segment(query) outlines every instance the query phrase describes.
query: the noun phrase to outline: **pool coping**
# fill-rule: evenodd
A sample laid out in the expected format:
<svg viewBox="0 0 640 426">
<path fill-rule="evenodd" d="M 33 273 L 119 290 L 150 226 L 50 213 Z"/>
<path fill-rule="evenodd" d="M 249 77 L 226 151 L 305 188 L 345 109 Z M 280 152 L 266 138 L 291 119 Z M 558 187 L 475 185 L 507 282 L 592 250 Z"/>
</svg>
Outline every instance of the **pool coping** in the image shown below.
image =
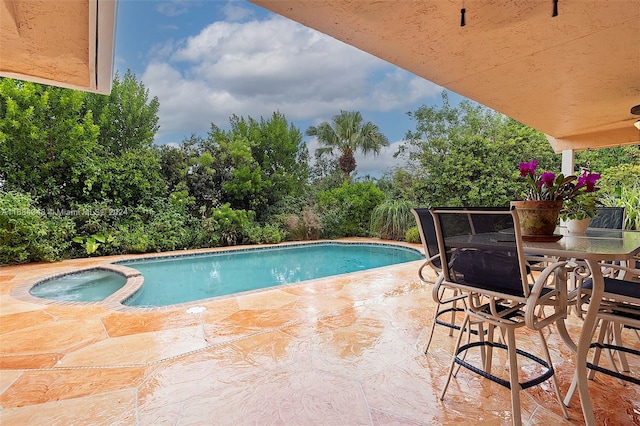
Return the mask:
<svg viewBox="0 0 640 426">
<path fill-rule="evenodd" d="M 254 251 L 284 247 L 304 246 L 325 244 L 340 245 L 372 245 L 405 248 L 424 256 L 423 248 L 400 241 L 383 240 L 379 242 L 368 239 L 364 241 L 342 240 L 316 240 L 304 242 L 296 241 L 272 244 L 229 246 L 195 250 L 188 250 L 183 252 L 147 253 L 136 255 L 129 254 L 119 256 L 92 266 L 72 268 L 66 271 L 29 278 L 12 289 L 9 294 L 16 299 L 30 303 L 59 306 L 101 306 L 111 311 L 124 312 L 157 312 L 192 307 L 215 300 L 220 300 L 240 295 L 248 295 L 253 293 L 271 291 L 293 286 L 303 285 L 331 277 L 346 276 L 373 270 L 397 266 L 398 264 L 388 265 L 370 269 L 327 276 L 309 280 L 283 284 L 235 293 L 168 305 L 158 306 L 134 306 L 124 305 L 125 301 L 133 296 L 144 285 L 144 278 L 141 272 L 131 267 L 122 265 L 118 263 L 142 261 L 153 259 L 207 256 L 216 253 L 224 253 L 238 251 Z M 101 301 L 66 301 L 42 298 L 34 296 L 29 291 L 34 287 L 49 280 L 71 274 L 79 273 L 92 270 L 103 270 L 115 272 L 126 277 L 126 283 L 119 289 Z M 420 258 L 414 262 L 425 260 Z"/>
</svg>

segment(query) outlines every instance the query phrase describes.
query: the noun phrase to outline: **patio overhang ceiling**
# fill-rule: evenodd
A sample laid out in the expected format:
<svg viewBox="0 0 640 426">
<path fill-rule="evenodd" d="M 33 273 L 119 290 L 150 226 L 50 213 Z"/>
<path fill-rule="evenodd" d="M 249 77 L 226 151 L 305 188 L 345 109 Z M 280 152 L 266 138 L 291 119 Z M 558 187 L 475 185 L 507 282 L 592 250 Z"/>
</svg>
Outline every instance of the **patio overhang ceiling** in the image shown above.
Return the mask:
<svg viewBox="0 0 640 426">
<path fill-rule="evenodd" d="M 552 17 L 553 1 L 454 0 L 389 1 L 367 0 L 250 0 L 256 4 L 347 43 L 515 119 L 546 134 L 555 150 L 596 148 L 640 143 L 640 130 L 633 125 L 640 117 L 631 113 L 631 107 L 640 104 L 640 0 L 558 0 L 558 16 Z M 465 10 L 466 26 L 460 26 L 462 6 Z"/>
<path fill-rule="evenodd" d="M 116 0 L 0 0 L 0 76 L 25 80 L 57 86 L 105 94 L 110 93 L 112 82 L 116 12 Z"/>
</svg>

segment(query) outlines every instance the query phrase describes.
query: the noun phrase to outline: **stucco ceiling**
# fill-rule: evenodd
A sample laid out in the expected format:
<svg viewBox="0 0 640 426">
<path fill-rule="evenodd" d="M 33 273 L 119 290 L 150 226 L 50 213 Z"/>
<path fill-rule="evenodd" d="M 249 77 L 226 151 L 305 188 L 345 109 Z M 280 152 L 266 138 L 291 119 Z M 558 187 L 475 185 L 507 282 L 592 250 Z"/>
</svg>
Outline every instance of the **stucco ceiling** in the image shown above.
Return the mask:
<svg viewBox="0 0 640 426">
<path fill-rule="evenodd" d="M 558 16 L 552 17 L 553 0 L 412 0 L 389 1 L 367 0 L 250 0 L 256 4 L 343 41 L 544 132 L 556 150 L 590 148 L 640 143 L 640 131 L 632 125 L 640 116 L 631 114 L 630 107 L 640 104 L 640 0 L 558 0 Z M 109 93 L 112 79 L 117 0 L 0 0 L 0 75 L 101 93 Z M 460 11 L 464 4 L 466 25 L 460 27 Z"/>
<path fill-rule="evenodd" d="M 15 78 L 53 85 L 101 93 L 110 93 L 112 81 L 116 6 L 116 0 L 0 0 L 0 76 Z"/>
<path fill-rule="evenodd" d="M 640 0 L 558 0 L 558 16 L 552 18 L 553 0 L 424 0 L 418 1 L 340 0 L 250 0 L 254 3 L 372 54 L 426 79 L 502 113 L 547 134 L 556 151 L 640 143 L 640 131 L 632 125 L 640 118 L 630 112 L 632 106 L 640 104 Z M 463 4 L 465 9 L 465 26 L 460 25 Z"/>
</svg>

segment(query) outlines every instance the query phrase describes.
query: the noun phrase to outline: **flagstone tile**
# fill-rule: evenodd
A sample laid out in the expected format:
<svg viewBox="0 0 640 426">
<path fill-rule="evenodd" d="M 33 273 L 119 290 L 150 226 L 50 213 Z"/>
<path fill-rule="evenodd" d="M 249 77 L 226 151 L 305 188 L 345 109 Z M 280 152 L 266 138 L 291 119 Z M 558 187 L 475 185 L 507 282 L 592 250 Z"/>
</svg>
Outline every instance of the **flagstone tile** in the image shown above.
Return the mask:
<svg viewBox="0 0 640 426">
<path fill-rule="evenodd" d="M 511 424 L 510 391 L 462 368 L 452 381 L 443 402 L 438 398 L 446 378 L 457 333 L 449 337 L 449 329 L 437 325 L 428 355 L 423 355 L 435 306 L 431 297 L 432 286 L 417 279 L 418 262 L 298 284 L 169 307 L 153 308 L 106 308 L 97 304 L 78 306 L 20 301 L 6 293 L 27 279 L 100 264 L 106 258 L 88 258 L 50 264 L 20 265 L 0 269 L 0 277 L 13 275 L 0 283 L 0 424 L 106 425 L 121 424 L 155 425 L 160 424 L 340 424 L 404 425 Z M 614 378 L 599 374 L 589 384 L 597 420 L 608 425 L 640 424 L 640 387 L 618 383 Z M 524 425 L 584 425 L 577 394 L 569 407 L 570 421 L 563 420 L 549 381 L 521 392 Z M 555 330 L 545 332 L 562 392 L 566 392 L 572 380 L 573 356 Z M 540 344 L 535 333 L 523 331 L 517 338 L 521 347 L 538 354 Z M 569 334 L 577 337 L 582 323 L 572 315 L 568 320 Z M 496 352 L 494 371 L 503 372 L 506 356 Z M 640 341 L 631 333 L 625 335 L 628 343 L 640 348 Z M 640 370 L 640 361 L 629 356 L 632 370 Z M 525 374 L 533 374 L 539 367 L 525 366 Z"/>
<path fill-rule="evenodd" d="M 86 319 L 75 321 L 70 320 L 64 321 L 47 321 L 35 326 L 2 334 L 1 338 L 2 342 L 0 349 L 2 355 L 37 354 L 56 352 L 67 352 L 107 338 L 104 328 L 99 319 Z"/>
<path fill-rule="evenodd" d="M 174 311 L 166 312 L 113 312 L 101 317 L 102 321 L 109 336 L 114 337 L 157 331 L 200 325 L 201 321 L 198 315 L 186 312 L 186 307 L 178 312 Z"/>
<path fill-rule="evenodd" d="M 83 318 L 96 318 L 111 312 L 106 308 L 98 304 L 65 305 L 60 305 L 52 304 L 45 307 L 44 310 L 59 320 L 71 320 Z"/>
<path fill-rule="evenodd" d="M 104 393 L 125 388 L 132 388 L 141 383 L 145 376 L 146 368 L 137 367 L 133 368 L 100 369 L 55 370 L 25 371 L 0 397 L 0 406 L 5 408 L 39 404 L 54 401 L 81 397 Z"/>
<path fill-rule="evenodd" d="M 1 316 L 0 327 L 0 334 L 7 333 L 27 328 L 45 323 L 49 321 L 55 321 L 55 317 L 41 310 L 36 311 L 29 311 L 10 314 L 5 314 Z"/>
<path fill-rule="evenodd" d="M 302 296 L 295 304 L 295 309 L 303 312 L 307 315 L 323 316 L 335 312 L 352 307 L 354 305 L 353 300 L 340 295 L 338 296 L 326 294 L 321 297 Z"/>
<path fill-rule="evenodd" d="M 271 369 L 278 366 L 290 364 L 294 362 L 303 362 L 311 366 L 311 344 L 309 339 L 296 338 L 279 331 L 273 331 L 273 332 L 256 335 L 249 339 L 241 339 L 234 341 L 231 345 L 239 349 L 246 361 L 263 369 Z"/>
<path fill-rule="evenodd" d="M 58 362 L 57 367 L 142 365 L 169 358 L 207 347 L 208 345 L 204 339 L 202 327 L 194 326 L 154 332 L 150 332 L 118 337 L 112 337 L 87 346 L 66 355 Z"/>
<path fill-rule="evenodd" d="M 0 297 L 0 319 L 4 319 L 4 316 L 10 315 L 23 312 L 29 312 L 41 310 L 43 309 L 44 305 L 37 304 L 21 301 L 16 299 L 8 294 L 2 294 Z M 16 284 L 12 283 L 12 287 Z"/>
<path fill-rule="evenodd" d="M 180 404 L 189 399 L 205 393 L 226 383 L 235 381 L 239 377 L 253 374 L 260 369 L 246 361 L 241 351 L 229 346 L 221 346 L 200 351 L 181 357 L 165 361 L 157 365 L 155 369 L 139 387 L 140 412 L 150 412 L 176 403 Z"/>
<path fill-rule="evenodd" d="M 185 401 L 180 424 L 216 423 L 233 424 L 284 424 L 369 425 L 368 407 L 357 382 L 347 380 L 322 372 L 311 370 L 276 370 L 266 374 L 258 374 L 226 385 Z"/>
<path fill-rule="evenodd" d="M 392 331 L 385 330 L 384 325 L 373 320 L 369 321 L 360 321 L 354 325 L 320 333 L 315 337 L 314 344 L 313 364 L 316 368 L 346 377 L 361 380 L 379 372 L 385 368 L 391 360 L 396 363 L 416 355 L 415 349 L 398 343 L 398 335 Z"/>
<path fill-rule="evenodd" d="M 416 422 L 397 416 L 372 409 L 371 412 L 371 422 L 372 426 L 421 426 L 423 423 Z"/>
<path fill-rule="evenodd" d="M 298 297 L 288 292 L 280 290 L 272 290 L 270 291 L 246 294 L 237 296 L 238 307 L 243 310 L 250 310 L 255 309 L 257 310 L 290 308 L 298 299 Z"/>
<path fill-rule="evenodd" d="M 311 281 L 299 286 L 288 286 L 283 288 L 282 291 L 299 296 L 315 296 L 325 294 L 331 294 L 339 292 L 344 288 L 344 277 L 332 277 L 330 278 L 324 278 Z"/>
<path fill-rule="evenodd" d="M 63 353 L 44 353 L 40 354 L 12 355 L 0 356 L 0 369 L 23 369 L 46 368 L 55 366 L 57 363 L 64 355 Z"/>
<path fill-rule="evenodd" d="M 16 371 L 0 370 L 0 395 L 11 385 L 19 378 L 22 373 L 21 371 Z M 2 370 L 5 367 L 0 367 Z"/>
<path fill-rule="evenodd" d="M 212 323 L 223 319 L 234 313 L 238 312 L 240 310 L 238 301 L 238 297 L 234 296 L 232 297 L 221 298 L 213 301 L 209 301 L 198 305 L 198 307 L 203 307 L 204 311 L 200 312 L 199 316 L 203 323 Z"/>
<path fill-rule="evenodd" d="M 136 398 L 136 389 L 124 389 L 106 393 L 78 398 L 50 402 L 22 407 L 13 407 L 0 410 L 0 425 L 58 425 L 62 426 L 71 425 L 114 425 L 118 424 L 129 425 L 136 423 L 136 412 L 135 408 Z"/>
</svg>

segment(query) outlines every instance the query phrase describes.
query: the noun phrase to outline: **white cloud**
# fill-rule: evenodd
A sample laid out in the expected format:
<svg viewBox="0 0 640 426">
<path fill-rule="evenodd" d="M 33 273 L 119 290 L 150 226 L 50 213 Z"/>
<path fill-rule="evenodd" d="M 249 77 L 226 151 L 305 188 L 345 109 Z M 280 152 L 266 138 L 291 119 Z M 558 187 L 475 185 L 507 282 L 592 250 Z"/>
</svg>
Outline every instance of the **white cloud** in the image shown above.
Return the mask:
<svg viewBox="0 0 640 426">
<path fill-rule="evenodd" d="M 170 133 L 182 132 L 186 135 L 208 131 L 211 122 L 225 129 L 232 114 L 257 118 L 270 116 L 275 111 L 283 113 L 289 121 L 327 122 L 341 110 L 357 110 L 371 113 L 397 110 L 401 116 L 416 103 L 423 99 L 435 97 L 443 89 L 355 48 L 289 20 L 277 16 L 242 23 L 235 21 L 245 17 L 243 8 L 230 2 L 226 7 L 226 14 L 234 16 L 234 22 L 213 22 L 196 35 L 183 40 L 166 42 L 151 52 L 154 58 L 147 67 L 141 79 L 152 96 L 158 96 L 160 103 L 160 124 L 159 139 Z M 391 156 L 395 150 L 389 147 L 379 156 L 357 157 L 359 177 L 388 166 L 399 162 Z"/>
<path fill-rule="evenodd" d="M 393 157 L 394 153 L 398 150 L 399 146 L 403 141 L 390 142 L 390 145 L 382 148 L 380 154 L 376 156 L 369 154 L 365 156 L 359 153 L 355 154 L 357 169 L 356 167 L 357 176 L 362 177 L 369 175 L 373 177 L 379 178 L 386 169 L 404 165 L 405 164 L 405 160 Z"/>
<path fill-rule="evenodd" d="M 245 20 L 255 15 L 253 11 L 246 7 L 238 1 L 229 1 L 226 5 L 222 7 L 222 11 L 224 14 L 227 21 L 231 21 L 235 22 Z"/>
<path fill-rule="evenodd" d="M 188 12 L 189 3 L 194 4 L 189 0 L 169 0 L 171 1 L 158 2 L 155 8 L 158 13 L 171 17 L 179 16 Z"/>
</svg>

